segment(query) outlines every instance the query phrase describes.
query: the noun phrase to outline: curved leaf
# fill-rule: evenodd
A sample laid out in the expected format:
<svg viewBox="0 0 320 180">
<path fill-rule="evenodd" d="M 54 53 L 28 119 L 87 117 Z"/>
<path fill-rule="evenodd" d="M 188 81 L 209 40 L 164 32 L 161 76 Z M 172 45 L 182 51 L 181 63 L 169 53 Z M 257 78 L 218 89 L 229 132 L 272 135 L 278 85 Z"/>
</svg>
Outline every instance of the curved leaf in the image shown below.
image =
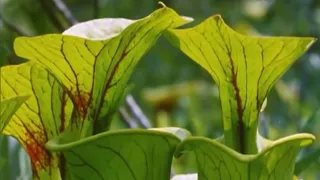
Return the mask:
<svg viewBox="0 0 320 180">
<path fill-rule="evenodd" d="M 147 130 L 152 130 L 157 131 L 169 133 L 174 135 L 180 139 L 181 141 L 190 136 L 191 136 L 191 133 L 187 130 L 182 128 L 174 127 L 164 127 L 160 128 L 151 128 Z"/>
<path fill-rule="evenodd" d="M 269 146 L 274 142 L 271 140 L 267 139 L 260 135 L 260 134 L 257 130 L 257 135 L 256 140 L 258 152 L 260 152 L 267 147 Z"/>
<path fill-rule="evenodd" d="M 184 153 L 191 151 L 196 154 L 198 173 L 198 180 L 205 180 L 217 179 L 230 180 L 257 180 L 255 179 L 264 180 L 292 180 L 296 155 L 301 147 L 307 146 L 314 141 L 315 137 L 309 134 L 298 134 L 290 136 L 278 140 L 271 143 L 264 149 L 256 155 L 243 155 L 214 140 L 201 137 L 192 137 L 187 139 L 178 145 L 175 156 L 180 156 Z"/>
<path fill-rule="evenodd" d="M 118 35 L 110 39 L 95 41 L 67 35 L 62 35 L 54 34 L 30 38 L 24 37 L 15 39 L 14 48 L 17 55 L 39 63 L 45 67 L 66 87 L 70 96 L 79 112 L 80 116 L 77 121 L 80 128 L 82 137 L 89 136 L 104 131 L 109 128 L 111 116 L 116 111 L 118 103 L 122 97 L 127 82 L 135 66 L 139 60 L 154 43 L 165 29 L 177 27 L 189 22 L 180 16 L 170 8 L 164 7 L 157 10 L 145 18 L 136 21 L 128 26 Z"/>
<path fill-rule="evenodd" d="M 75 25 L 63 32 L 64 35 L 70 35 L 80 37 L 87 39 L 96 40 L 104 40 L 109 39 L 118 35 L 123 31 L 126 27 L 135 22 L 135 20 L 126 19 L 122 18 L 104 18 L 102 19 L 97 19 L 79 23 Z"/>
<path fill-rule="evenodd" d="M 53 139 L 46 144 L 47 148 L 52 151 L 62 151 L 65 156 L 67 164 L 67 168 L 70 172 L 70 176 L 69 179 L 93 179 L 97 180 L 101 179 L 112 180 L 166 180 L 170 178 L 170 170 L 172 157 L 176 146 L 180 141 L 177 137 L 169 133 L 147 130 L 123 130 L 119 131 L 102 133 L 74 142 L 67 143 L 63 136 Z"/>
<path fill-rule="evenodd" d="M 166 35 L 169 40 L 186 54 L 193 60 L 199 64 L 211 74 L 213 78 L 219 86 L 220 98 L 222 108 L 224 125 L 224 132 L 226 145 L 242 153 L 249 154 L 257 152 L 255 141 L 258 115 L 264 100 L 273 85 L 296 59 L 305 52 L 308 48 L 315 40 L 315 38 L 277 37 L 255 37 L 242 35 L 236 32 L 226 25 L 220 15 L 216 15 L 207 19 L 198 25 L 194 27 L 186 29 L 170 29 Z"/>
<path fill-rule="evenodd" d="M 53 154 L 46 150 L 44 146 L 48 140 L 64 131 L 64 130 L 69 124 L 73 108 L 71 101 L 62 87 L 49 72 L 35 63 L 29 62 L 19 65 L 6 66 L 1 68 L 1 98 L 9 98 L 26 94 L 30 94 L 30 97 L 21 106 L 12 117 L 3 131 L 4 134 L 13 136 L 18 140 L 25 149 L 31 160 L 32 169 L 34 178 L 39 179 L 39 178 L 56 179 L 60 176 L 58 158 L 59 160 L 59 154 Z"/>
<path fill-rule="evenodd" d="M 15 97 L 14 97 L 6 99 L 0 101 L 0 133 L 1 133 L 11 118 L 14 114 L 19 108 L 29 97 L 30 96 L 17 96 Z M 2 99 L 2 95 L 0 98 Z"/>
</svg>

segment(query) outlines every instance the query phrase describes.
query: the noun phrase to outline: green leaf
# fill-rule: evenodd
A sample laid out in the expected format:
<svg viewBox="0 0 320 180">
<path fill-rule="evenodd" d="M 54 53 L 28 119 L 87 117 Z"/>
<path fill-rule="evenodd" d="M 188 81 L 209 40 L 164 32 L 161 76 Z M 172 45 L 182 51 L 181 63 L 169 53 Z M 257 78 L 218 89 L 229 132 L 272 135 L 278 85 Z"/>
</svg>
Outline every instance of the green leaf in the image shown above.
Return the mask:
<svg viewBox="0 0 320 180">
<path fill-rule="evenodd" d="M 6 99 L 0 101 L 0 133 L 2 132 L 5 127 L 8 123 L 8 122 L 14 114 L 19 108 L 29 97 L 30 96 L 16 96 L 18 97 L 14 97 Z M 0 96 L 1 99 L 4 97 Z"/>
<path fill-rule="evenodd" d="M 66 35 L 53 34 L 30 38 L 22 37 L 15 40 L 14 47 L 16 54 L 20 56 L 39 63 L 49 70 L 66 88 L 79 113 L 79 118 L 75 121 L 81 132 L 81 137 L 85 137 L 107 130 L 109 127 L 112 115 L 116 112 L 118 104 L 122 97 L 128 80 L 135 66 L 139 60 L 154 43 L 166 28 L 174 28 L 189 22 L 180 16 L 170 8 L 164 7 L 157 10 L 145 18 L 136 21 L 128 26 L 118 35 L 106 40 L 92 40 Z"/>
<path fill-rule="evenodd" d="M 59 154 L 55 153 L 51 153 L 44 147 L 46 142 L 52 138 L 63 132 L 70 122 L 73 109 L 72 103 L 66 92 L 54 77 L 46 70 L 37 64 L 30 62 L 19 65 L 6 66 L 1 68 L 1 93 L 0 91 L 1 98 L 10 98 L 27 94 L 31 96 L 19 108 L 12 117 L 2 133 L 15 137 L 24 148 L 30 157 L 34 179 L 41 179 L 46 178 L 57 179 L 60 175 L 58 158 L 59 160 Z"/>
<path fill-rule="evenodd" d="M 297 58 L 304 53 L 315 40 L 315 38 L 281 37 L 255 37 L 242 35 L 236 32 L 226 25 L 223 20 L 218 14 L 207 19 L 198 25 L 194 27 L 186 29 L 169 29 L 165 36 L 177 47 L 208 71 L 219 86 L 220 98 L 222 108 L 225 140 L 227 146 L 241 153 L 250 154 L 257 152 L 255 141 L 258 115 L 264 100 L 273 85 Z"/>
<path fill-rule="evenodd" d="M 296 156 L 299 149 L 312 143 L 315 139 L 315 137 L 309 134 L 298 134 L 290 136 L 278 140 L 271 143 L 259 153 L 254 155 L 243 155 L 214 140 L 201 137 L 190 137 L 179 144 L 174 155 L 178 157 L 185 153 L 192 151 L 196 154 L 198 174 L 198 180 L 220 179 L 227 180 L 257 180 L 255 179 L 264 180 L 292 180 Z"/>
<path fill-rule="evenodd" d="M 68 142 L 64 139 L 65 136 L 58 137 L 49 141 L 46 145 L 47 148 L 52 151 L 62 151 L 65 156 L 67 164 L 67 168 L 70 172 L 69 179 L 103 179 L 134 180 L 140 180 L 144 179 L 149 180 L 166 180 L 170 178 L 170 170 L 172 157 L 176 146 L 180 141 L 177 137 L 169 133 L 151 130 L 120 130 L 118 131 L 101 133 L 75 142 Z"/>
</svg>

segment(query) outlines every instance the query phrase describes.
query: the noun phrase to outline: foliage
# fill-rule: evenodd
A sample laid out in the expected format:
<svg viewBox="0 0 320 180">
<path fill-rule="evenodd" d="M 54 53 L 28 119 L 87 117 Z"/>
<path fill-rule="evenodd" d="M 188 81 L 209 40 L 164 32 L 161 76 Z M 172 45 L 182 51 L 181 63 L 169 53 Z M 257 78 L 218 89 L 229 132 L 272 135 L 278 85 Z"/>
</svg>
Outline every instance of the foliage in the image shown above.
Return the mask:
<svg viewBox="0 0 320 180">
<path fill-rule="evenodd" d="M 298 134 L 275 141 L 265 140 L 257 133 L 258 125 L 258 115 L 263 102 L 275 82 L 296 59 L 307 50 L 314 38 L 261 38 L 240 35 L 224 24 L 220 16 L 213 16 L 193 28 L 185 29 L 172 29 L 187 23 L 189 19 L 179 17 L 171 8 L 163 7 L 144 19 L 134 21 L 122 19 L 90 22 L 74 26 L 62 35 L 54 34 L 28 38 L 24 37 L 18 38 L 14 44 L 15 52 L 30 61 L 19 65 L 3 67 L 1 77 L 1 97 L 9 98 L 26 94 L 31 96 L 14 115 L 5 129 L 4 133 L 16 137 L 27 151 L 31 159 L 34 178 L 50 179 L 97 179 L 169 179 L 171 162 L 174 151 L 176 158 L 189 151 L 195 152 L 198 169 L 198 179 L 210 179 L 214 178 L 231 179 L 240 178 L 262 179 L 266 178 L 283 179 L 291 179 L 293 175 L 295 159 L 300 148 L 312 143 L 315 138 L 309 134 Z M 138 61 L 167 28 L 166 37 L 176 46 L 207 70 L 218 84 L 221 102 L 224 131 L 224 136 L 217 141 L 202 137 L 186 137 L 187 132 L 170 128 L 146 130 L 130 130 L 110 131 L 113 117 L 126 93 L 126 85 Z M 301 164 L 296 172 L 301 172 Z M 283 174 L 283 168 L 289 169 Z M 111 26 L 106 28 L 100 24 Z"/>
<path fill-rule="evenodd" d="M 264 100 L 269 92 L 274 83 L 284 72 L 310 45 L 314 39 L 312 38 L 268 38 L 248 37 L 236 33 L 225 24 L 220 16 L 213 16 L 195 27 L 189 29 L 179 30 L 170 30 L 169 37 L 173 43 L 185 53 L 209 72 L 218 85 L 220 93 L 220 99 L 223 113 L 225 144 L 241 153 L 252 154 L 257 152 L 255 141 L 258 122 L 257 119 Z"/>
<path fill-rule="evenodd" d="M 294 160 L 298 149 L 302 146 L 309 144 L 314 140 L 314 136 L 308 135 L 293 136 L 266 145 L 261 142 L 261 138 L 257 138 L 258 116 L 264 100 L 269 92 L 274 83 L 284 72 L 310 45 L 315 40 L 312 38 L 285 38 L 250 37 L 241 35 L 235 32 L 225 24 L 220 16 L 213 16 L 196 26 L 188 29 L 172 30 L 168 30 L 167 36 L 171 42 L 204 68 L 210 73 L 219 87 L 223 118 L 224 132 L 224 143 L 230 148 L 243 154 L 250 154 L 250 155 L 240 155 L 214 141 L 202 138 L 188 138 L 177 147 L 179 157 L 179 152 L 194 151 L 197 157 L 198 173 L 198 179 L 211 179 L 215 178 L 224 179 L 266 179 L 271 177 L 274 179 L 290 179 L 293 177 L 294 165 Z M 256 144 L 263 144 L 262 149 Z"/>
<path fill-rule="evenodd" d="M 5 128 L 12 117 L 28 97 L 29 96 L 18 96 L 13 98 L 5 99 L 0 101 L 0 120 L 1 118 L 0 127 L 0 132 L 2 132 L 4 128 Z M 2 96 L 1 100 L 3 98 Z"/>
<path fill-rule="evenodd" d="M 180 17 L 171 9 L 165 7 L 144 18 L 129 25 L 118 35 L 105 40 L 95 41 L 67 35 L 48 35 L 30 38 L 22 37 L 17 39 L 14 44 L 15 50 L 17 54 L 31 61 L 15 66 L 9 66 L 2 68 L 1 80 L 5 82 L 1 86 L 1 93 L 4 97 L 8 97 L 28 93 L 33 96 L 15 114 L 5 129 L 4 134 L 15 136 L 27 151 L 31 159 L 34 177 L 42 179 L 47 178 L 56 179 L 60 177 L 65 178 L 82 177 L 68 169 L 64 163 L 69 160 L 68 152 L 63 151 L 64 156 L 60 153 L 51 153 L 44 147 L 47 142 L 60 134 L 65 137 L 71 142 L 103 132 L 109 129 L 111 119 L 118 106 L 119 101 L 123 98 L 126 83 L 135 65 L 140 58 L 150 47 L 164 29 L 181 25 L 187 21 Z M 171 142 L 169 137 L 168 149 L 164 149 L 165 155 L 169 157 L 173 152 L 171 144 L 176 144 L 178 140 Z M 168 173 L 171 158 L 164 158 Z M 119 142 L 118 137 L 113 137 L 111 143 Z M 121 153 L 122 145 L 113 152 Z M 110 149 L 109 144 L 103 144 L 106 150 Z M 103 137 L 105 142 L 109 142 L 109 136 Z M 88 172 L 88 178 L 96 177 Z M 135 135 L 135 131 L 131 131 L 130 137 Z M 138 147 L 142 146 L 137 139 Z M 89 168 L 91 163 L 85 163 Z M 121 22 L 114 21 L 114 25 Z M 95 149 L 97 154 L 100 149 Z M 109 172 L 107 176 L 113 176 Z M 124 144 L 128 143 L 124 140 Z M 145 149 L 141 150 L 145 153 Z"/>
</svg>

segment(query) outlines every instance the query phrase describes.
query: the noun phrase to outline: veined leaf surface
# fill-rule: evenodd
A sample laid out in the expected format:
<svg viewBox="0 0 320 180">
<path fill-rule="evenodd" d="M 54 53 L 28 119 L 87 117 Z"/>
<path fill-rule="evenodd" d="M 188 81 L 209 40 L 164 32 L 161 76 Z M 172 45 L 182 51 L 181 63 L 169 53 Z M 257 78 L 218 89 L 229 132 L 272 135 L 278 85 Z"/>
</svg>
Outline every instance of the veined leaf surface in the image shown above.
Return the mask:
<svg viewBox="0 0 320 180">
<path fill-rule="evenodd" d="M 85 39 L 68 35 L 62 35 L 54 34 L 30 38 L 24 37 L 16 39 L 14 46 L 17 55 L 39 63 L 49 70 L 66 88 L 69 94 L 80 114 L 79 127 L 82 137 L 89 136 L 106 130 L 109 126 L 112 114 L 116 111 L 117 105 L 122 97 L 126 84 L 135 66 L 139 60 L 154 43 L 164 30 L 168 28 L 174 28 L 189 22 L 180 16 L 170 8 L 164 7 L 157 10 L 145 18 L 136 21 L 128 26 L 118 35 L 112 38 L 104 40 L 93 40 Z"/>
<path fill-rule="evenodd" d="M 171 160 L 177 144 L 180 142 L 180 139 L 172 134 L 154 130 L 118 130 L 120 131 L 106 132 L 102 133 L 74 142 L 69 142 L 64 140 L 64 136 L 58 137 L 48 142 L 46 146 L 50 151 L 62 151 L 66 158 L 67 168 L 70 171 L 68 179 L 75 179 L 116 180 L 166 180 L 170 179 Z"/>
<path fill-rule="evenodd" d="M 24 147 L 30 158 L 33 171 L 33 175 L 35 179 L 60 179 L 59 164 L 58 159 L 61 157 L 56 153 L 51 153 L 45 149 L 45 144 L 48 140 L 64 131 L 64 130 L 69 124 L 73 108 L 72 102 L 71 101 L 62 87 L 56 79 L 43 68 L 40 65 L 30 62 L 19 65 L 6 66 L 1 68 L 1 98 L 10 98 L 27 94 L 31 95 L 20 107 L 14 114 L 5 127 L 3 133 L 15 137 L 21 144 Z"/>
<path fill-rule="evenodd" d="M 257 147 L 255 142 L 258 120 L 257 122 L 258 115 L 264 100 L 273 85 L 297 58 L 304 53 L 315 40 L 314 38 L 282 37 L 259 37 L 245 36 L 237 33 L 227 26 L 218 14 L 207 19 L 198 25 L 194 27 L 186 29 L 169 29 L 166 36 L 172 43 L 205 69 L 210 73 L 219 87 L 220 98 L 222 109 L 225 141 L 226 145 L 241 153 L 248 154 L 257 153 Z"/>
<path fill-rule="evenodd" d="M 294 134 L 296 135 L 289 136 L 270 143 L 267 147 L 257 154 L 253 155 L 243 155 L 214 140 L 201 137 L 190 137 L 179 144 L 174 155 L 178 157 L 185 153 L 193 151 L 195 153 L 197 161 L 198 176 L 198 180 L 209 180 L 213 179 L 234 180 L 292 180 L 294 176 L 293 172 L 294 172 L 295 159 L 300 148 L 304 147 L 312 143 L 315 139 L 314 135 L 306 134 Z"/>
</svg>

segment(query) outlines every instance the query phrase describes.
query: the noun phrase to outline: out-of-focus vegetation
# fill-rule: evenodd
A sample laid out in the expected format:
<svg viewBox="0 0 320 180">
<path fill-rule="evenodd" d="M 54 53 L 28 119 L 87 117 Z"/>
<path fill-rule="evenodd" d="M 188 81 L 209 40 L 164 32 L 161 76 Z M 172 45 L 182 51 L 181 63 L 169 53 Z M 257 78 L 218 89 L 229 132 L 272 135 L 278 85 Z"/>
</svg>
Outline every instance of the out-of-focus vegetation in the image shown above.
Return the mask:
<svg viewBox="0 0 320 180">
<path fill-rule="evenodd" d="M 139 63 L 131 79 L 132 87 L 131 92 L 155 127 L 170 126 L 179 126 L 190 130 L 193 135 L 200 135 L 212 137 L 219 137 L 222 133 L 222 123 L 218 93 L 217 89 L 208 73 L 190 60 L 177 49 L 173 47 L 162 37 Z M 61 0 L 0 0 L 0 65 L 15 64 L 23 61 L 16 57 L 12 49 L 12 44 L 15 37 L 23 35 L 31 36 L 52 33 L 60 33 L 74 23 L 98 18 L 111 17 L 120 17 L 132 19 L 137 19 L 145 16 L 160 6 L 157 0 L 66 0 L 61 4 Z M 239 32 L 252 35 L 293 36 L 305 36 L 320 37 L 320 0 L 314 0 L 197 0 L 164 0 L 165 5 L 173 8 L 180 14 L 195 18 L 195 24 L 214 14 L 221 14 L 227 23 Z M 300 157 L 304 157 L 311 152 L 320 150 L 320 85 L 319 81 L 320 73 L 320 44 L 318 40 L 304 56 L 300 58 L 277 84 L 268 97 L 268 105 L 260 118 L 261 122 L 260 130 L 264 136 L 275 139 L 297 132 L 311 132 L 318 138 L 316 143 L 302 151 Z M 0 140 L 0 179 L 29 179 L 31 170 L 26 154 L 13 140 L 2 136 Z M 194 157 L 188 156 L 175 161 L 174 168 L 176 173 L 189 172 L 195 172 Z M 320 179 L 320 158 L 312 158 L 313 164 L 299 176 L 305 180 Z M 125 128 L 119 117 L 114 117 L 120 120 L 113 123 L 113 128 Z M 71 14 L 63 14 L 67 11 L 61 12 L 61 5 L 66 6 Z"/>
</svg>

